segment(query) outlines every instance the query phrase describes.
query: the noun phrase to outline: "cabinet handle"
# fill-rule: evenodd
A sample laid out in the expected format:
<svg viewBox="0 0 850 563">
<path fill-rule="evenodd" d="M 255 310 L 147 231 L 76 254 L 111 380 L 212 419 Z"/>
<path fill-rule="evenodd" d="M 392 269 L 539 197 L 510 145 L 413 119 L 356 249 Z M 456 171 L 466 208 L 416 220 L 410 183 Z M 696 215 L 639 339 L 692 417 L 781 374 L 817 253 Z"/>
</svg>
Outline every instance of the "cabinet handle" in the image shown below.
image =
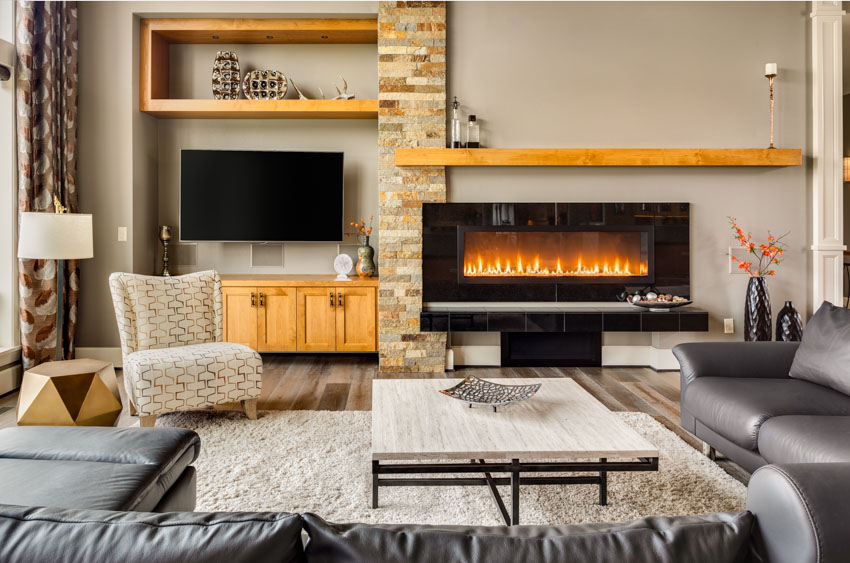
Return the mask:
<svg viewBox="0 0 850 563">
<path fill-rule="evenodd" d="M 334 306 L 334 296 L 333 292 L 330 292 L 329 295 L 330 302 L 330 306 L 333 310 Z"/>
<path fill-rule="evenodd" d="M 255 293 L 253 292 L 251 292 L 250 296 L 251 300 L 250 303 L 252 308 L 255 307 Z"/>
<path fill-rule="evenodd" d="M 261 291 L 259 294 L 259 305 L 260 307 L 264 307 L 264 295 Z"/>
<path fill-rule="evenodd" d="M 344 306 L 343 297 L 341 293 L 338 293 L 337 296 L 337 302 L 340 309 L 344 308 Z"/>
</svg>

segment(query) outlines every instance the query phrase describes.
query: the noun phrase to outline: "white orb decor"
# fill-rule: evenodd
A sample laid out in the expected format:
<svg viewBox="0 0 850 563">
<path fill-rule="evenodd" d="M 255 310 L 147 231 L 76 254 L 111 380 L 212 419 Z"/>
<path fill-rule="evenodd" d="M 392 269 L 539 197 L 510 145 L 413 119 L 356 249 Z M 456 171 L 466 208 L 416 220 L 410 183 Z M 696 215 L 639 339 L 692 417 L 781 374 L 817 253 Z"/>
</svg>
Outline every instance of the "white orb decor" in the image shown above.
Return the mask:
<svg viewBox="0 0 850 563">
<path fill-rule="evenodd" d="M 336 257 L 333 264 L 334 268 L 338 275 L 336 279 L 339 281 L 349 281 L 350 279 L 347 274 L 350 273 L 353 267 L 353 260 L 348 254 L 342 253 Z"/>
</svg>

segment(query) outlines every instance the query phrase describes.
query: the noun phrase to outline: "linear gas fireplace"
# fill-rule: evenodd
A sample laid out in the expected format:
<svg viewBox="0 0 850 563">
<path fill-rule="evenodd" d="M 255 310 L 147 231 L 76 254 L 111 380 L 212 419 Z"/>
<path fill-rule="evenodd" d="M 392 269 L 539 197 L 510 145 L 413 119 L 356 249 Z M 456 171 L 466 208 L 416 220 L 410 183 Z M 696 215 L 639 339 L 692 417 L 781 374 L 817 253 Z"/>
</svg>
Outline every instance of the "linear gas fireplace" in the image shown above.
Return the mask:
<svg viewBox="0 0 850 563">
<path fill-rule="evenodd" d="M 427 203 L 423 206 L 423 302 L 593 302 L 616 301 L 626 291 L 648 288 L 689 297 L 689 203 Z"/>
<path fill-rule="evenodd" d="M 653 284 L 654 232 L 652 226 L 506 226 L 458 227 L 458 283 L 514 284 L 559 282 L 570 284 L 596 282 L 627 284 Z"/>
</svg>

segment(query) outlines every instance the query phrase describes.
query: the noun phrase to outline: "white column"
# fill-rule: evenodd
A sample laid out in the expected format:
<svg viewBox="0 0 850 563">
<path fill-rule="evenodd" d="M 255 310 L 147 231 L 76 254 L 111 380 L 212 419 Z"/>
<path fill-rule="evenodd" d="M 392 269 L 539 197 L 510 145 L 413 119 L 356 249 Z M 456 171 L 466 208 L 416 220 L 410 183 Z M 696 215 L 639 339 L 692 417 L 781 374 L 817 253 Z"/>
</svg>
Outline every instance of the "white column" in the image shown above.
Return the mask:
<svg viewBox="0 0 850 563">
<path fill-rule="evenodd" d="M 843 237 L 843 175 L 842 46 L 842 16 L 841 1 L 815 1 L 811 12 L 812 26 L 812 102 L 813 207 L 813 237 L 812 241 L 813 263 L 812 305 L 816 310 L 824 299 L 840 305 L 843 299 L 842 273 L 844 244 Z"/>
</svg>

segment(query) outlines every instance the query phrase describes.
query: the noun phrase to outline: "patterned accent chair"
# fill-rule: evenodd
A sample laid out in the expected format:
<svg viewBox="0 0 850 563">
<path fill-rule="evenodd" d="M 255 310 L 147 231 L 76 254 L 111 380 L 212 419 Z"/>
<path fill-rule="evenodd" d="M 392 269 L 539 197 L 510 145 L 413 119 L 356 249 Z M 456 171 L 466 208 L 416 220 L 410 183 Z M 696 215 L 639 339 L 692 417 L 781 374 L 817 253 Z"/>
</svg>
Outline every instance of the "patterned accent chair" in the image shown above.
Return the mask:
<svg viewBox="0 0 850 563">
<path fill-rule="evenodd" d="M 262 359 L 258 353 L 244 345 L 222 342 L 222 294 L 220 278 L 214 270 L 173 277 L 161 277 L 113 272 L 109 281 L 122 347 L 124 382 L 133 416 L 138 413 L 141 426 L 154 426 L 157 414 L 198 409 L 224 403 L 240 402 L 249 419 L 256 419 L 257 399 L 261 391 Z"/>
</svg>

